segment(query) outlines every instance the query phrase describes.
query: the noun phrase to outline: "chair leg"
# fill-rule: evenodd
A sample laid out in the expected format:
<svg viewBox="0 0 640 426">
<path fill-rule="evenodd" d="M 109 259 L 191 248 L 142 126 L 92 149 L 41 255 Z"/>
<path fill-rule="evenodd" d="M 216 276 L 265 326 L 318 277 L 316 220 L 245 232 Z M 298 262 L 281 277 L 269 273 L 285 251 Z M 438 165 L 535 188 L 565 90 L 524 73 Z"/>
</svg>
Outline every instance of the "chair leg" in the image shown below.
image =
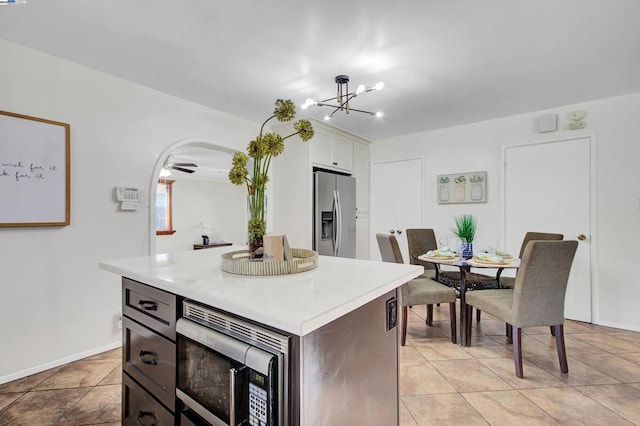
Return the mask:
<svg viewBox="0 0 640 426">
<path fill-rule="evenodd" d="M 554 326 L 550 326 L 550 331 L 552 336 L 556 336 L 556 335 L 555 331 Z"/>
<path fill-rule="evenodd" d="M 472 315 L 473 307 L 470 305 L 466 305 L 466 316 L 467 320 L 466 324 L 466 328 L 465 332 L 466 336 L 467 346 L 470 346 L 471 337 L 472 325 Z"/>
<path fill-rule="evenodd" d="M 401 341 L 401 346 L 405 346 L 406 342 L 407 325 L 408 311 L 408 307 L 403 305 L 402 310 L 402 320 Z"/>
<path fill-rule="evenodd" d="M 433 320 L 433 306 L 432 304 L 428 304 L 427 307 L 427 313 L 426 324 L 430 326 L 432 326 Z"/>
<path fill-rule="evenodd" d="M 568 373 L 568 367 L 564 337 L 563 324 L 552 326 L 553 331 L 554 331 L 553 335 L 555 336 L 559 362 L 561 371 L 564 373 Z"/>
<path fill-rule="evenodd" d="M 513 356 L 515 367 L 515 372 L 517 377 L 523 378 L 523 370 L 522 353 L 521 336 L 522 336 L 520 327 L 514 327 L 513 334 Z"/>
<path fill-rule="evenodd" d="M 507 323 L 505 324 L 506 330 L 506 335 L 508 344 L 513 344 L 513 329 L 511 325 Z"/>
<path fill-rule="evenodd" d="M 453 344 L 457 343 L 457 336 L 456 315 L 456 303 L 454 302 L 449 304 L 450 308 L 450 312 L 451 334 L 451 340 Z"/>
<path fill-rule="evenodd" d="M 477 309 L 476 310 L 476 322 L 480 322 L 481 320 L 481 310 Z"/>
</svg>

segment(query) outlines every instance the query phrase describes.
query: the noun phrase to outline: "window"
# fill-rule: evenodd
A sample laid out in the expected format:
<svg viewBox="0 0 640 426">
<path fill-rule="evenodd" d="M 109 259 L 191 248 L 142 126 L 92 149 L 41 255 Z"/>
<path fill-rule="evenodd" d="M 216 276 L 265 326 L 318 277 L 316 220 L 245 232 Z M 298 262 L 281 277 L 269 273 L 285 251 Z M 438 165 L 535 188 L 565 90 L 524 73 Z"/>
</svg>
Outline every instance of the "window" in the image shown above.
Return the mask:
<svg viewBox="0 0 640 426">
<path fill-rule="evenodd" d="M 175 180 L 163 179 L 159 179 L 157 184 L 156 201 L 156 235 L 171 235 L 176 232 L 172 227 L 172 185 Z"/>
</svg>

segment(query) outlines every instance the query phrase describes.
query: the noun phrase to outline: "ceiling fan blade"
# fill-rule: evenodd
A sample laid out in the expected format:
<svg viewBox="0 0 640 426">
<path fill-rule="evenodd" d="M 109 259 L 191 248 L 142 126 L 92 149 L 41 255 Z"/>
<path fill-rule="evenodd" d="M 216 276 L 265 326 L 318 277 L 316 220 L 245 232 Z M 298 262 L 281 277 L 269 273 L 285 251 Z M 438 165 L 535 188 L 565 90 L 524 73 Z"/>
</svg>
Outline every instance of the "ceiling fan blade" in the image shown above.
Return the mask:
<svg viewBox="0 0 640 426">
<path fill-rule="evenodd" d="M 198 167 L 198 165 L 194 163 L 181 163 L 177 162 L 179 163 L 171 163 L 172 166 L 189 167 Z"/>
<path fill-rule="evenodd" d="M 194 173 L 195 171 L 196 170 L 192 170 L 181 167 L 174 165 L 169 165 L 169 168 L 179 171 L 187 173 Z"/>
</svg>

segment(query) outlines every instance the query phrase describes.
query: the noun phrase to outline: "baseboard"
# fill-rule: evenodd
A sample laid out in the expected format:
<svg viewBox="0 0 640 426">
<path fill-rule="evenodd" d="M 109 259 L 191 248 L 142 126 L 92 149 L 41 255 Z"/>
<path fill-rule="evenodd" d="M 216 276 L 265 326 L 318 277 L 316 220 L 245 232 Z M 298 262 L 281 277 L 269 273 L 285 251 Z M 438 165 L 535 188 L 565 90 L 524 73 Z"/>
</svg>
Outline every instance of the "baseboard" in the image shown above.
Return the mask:
<svg viewBox="0 0 640 426">
<path fill-rule="evenodd" d="M 611 322 L 603 321 L 598 321 L 593 324 L 597 325 L 615 328 L 623 330 L 638 332 L 640 332 L 640 327 L 637 327 L 631 326 L 627 324 L 620 324 Z"/>
<path fill-rule="evenodd" d="M 118 341 L 101 347 L 96 348 L 80 353 L 46 363 L 38 366 L 0 377 L 0 385 L 9 382 L 35 374 L 72 362 L 98 354 L 103 352 L 117 348 L 122 346 L 122 342 Z"/>
</svg>

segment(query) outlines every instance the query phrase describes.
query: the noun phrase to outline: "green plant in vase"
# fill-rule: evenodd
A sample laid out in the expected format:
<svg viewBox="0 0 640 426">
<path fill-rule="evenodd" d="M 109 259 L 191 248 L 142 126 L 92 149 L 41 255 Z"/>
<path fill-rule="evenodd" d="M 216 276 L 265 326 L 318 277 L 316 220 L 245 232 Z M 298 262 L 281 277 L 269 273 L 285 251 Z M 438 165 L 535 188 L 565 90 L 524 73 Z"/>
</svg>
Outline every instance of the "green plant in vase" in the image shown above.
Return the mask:
<svg viewBox="0 0 640 426">
<path fill-rule="evenodd" d="M 450 229 L 460 240 L 462 244 L 462 254 L 463 258 L 468 259 L 473 256 L 473 242 L 475 238 L 477 223 L 476 219 L 473 215 L 467 214 L 463 214 L 463 215 L 455 217 L 455 226 Z"/>
<path fill-rule="evenodd" d="M 291 121 L 295 116 L 295 106 L 291 100 L 278 99 L 275 103 L 275 108 L 272 115 L 263 122 L 257 137 L 249 143 L 246 154 L 239 152 L 235 153 L 232 162 L 232 167 L 229 173 L 230 182 L 237 185 L 246 185 L 248 196 L 248 241 L 251 258 L 255 258 L 258 248 L 262 247 L 263 237 L 266 231 L 266 186 L 269 179 L 268 174 L 272 158 L 277 156 L 284 152 L 284 140 L 297 135 L 305 142 L 311 139 L 315 133 L 310 120 L 299 120 L 293 124 L 295 132 L 287 136 L 283 137 L 276 133 L 270 132 L 264 133 L 266 124 L 274 118 L 281 122 Z M 248 169 L 249 156 L 253 160 L 251 176 Z"/>
</svg>

